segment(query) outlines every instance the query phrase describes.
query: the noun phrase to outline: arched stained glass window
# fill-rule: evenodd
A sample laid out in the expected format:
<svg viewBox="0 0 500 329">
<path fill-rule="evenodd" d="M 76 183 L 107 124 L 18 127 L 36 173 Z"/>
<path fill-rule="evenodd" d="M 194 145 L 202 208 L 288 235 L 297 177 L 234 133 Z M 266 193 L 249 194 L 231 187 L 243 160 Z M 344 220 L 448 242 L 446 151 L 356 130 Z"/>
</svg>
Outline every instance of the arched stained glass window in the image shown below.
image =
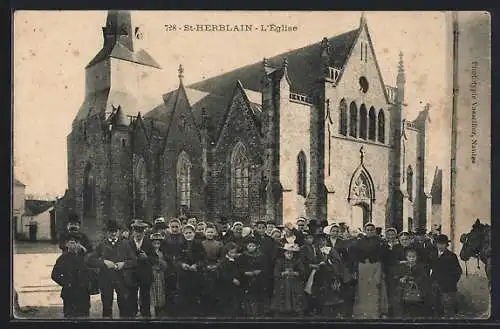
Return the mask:
<svg viewBox="0 0 500 329">
<path fill-rule="evenodd" d="M 189 209 L 190 204 L 191 186 L 191 162 L 188 155 L 184 150 L 178 155 L 177 166 L 177 195 L 179 208 L 185 208 Z"/>
<path fill-rule="evenodd" d="M 249 185 L 249 162 L 245 146 L 240 142 L 238 142 L 233 149 L 231 160 L 231 199 L 233 208 L 236 209 L 243 210 L 248 209 Z"/>
</svg>

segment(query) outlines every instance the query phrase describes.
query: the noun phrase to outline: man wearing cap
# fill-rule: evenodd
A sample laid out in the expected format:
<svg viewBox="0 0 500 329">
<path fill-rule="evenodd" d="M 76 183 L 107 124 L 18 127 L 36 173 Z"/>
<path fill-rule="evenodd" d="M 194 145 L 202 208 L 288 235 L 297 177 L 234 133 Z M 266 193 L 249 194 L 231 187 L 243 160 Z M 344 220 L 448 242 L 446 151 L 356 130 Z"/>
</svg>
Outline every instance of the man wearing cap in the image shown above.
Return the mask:
<svg viewBox="0 0 500 329">
<path fill-rule="evenodd" d="M 443 234 L 439 234 L 436 238 L 436 249 L 432 255 L 431 270 L 431 280 L 435 289 L 437 300 L 437 313 L 436 315 L 448 318 L 453 317 L 455 314 L 457 286 L 458 282 L 463 272 L 460 266 L 457 255 L 448 249 L 449 243 L 450 241 L 447 236 Z"/>
<path fill-rule="evenodd" d="M 66 243 L 68 235 L 78 235 L 78 248 L 83 254 L 87 254 L 93 250 L 90 240 L 87 235 L 80 231 L 81 223 L 80 219 L 77 214 L 71 213 L 68 217 L 66 228 L 66 232 L 63 233 L 60 239 L 59 247 L 63 252 L 67 251 Z"/>
<path fill-rule="evenodd" d="M 164 235 L 164 238 L 168 232 L 167 231 L 168 226 L 166 222 L 165 218 L 161 217 L 157 218 L 153 221 L 153 233 L 160 233 Z"/>
<path fill-rule="evenodd" d="M 90 301 L 89 284 L 90 274 L 81 251 L 80 244 L 80 240 L 81 236 L 76 233 L 70 233 L 64 236 L 65 252 L 58 257 L 52 271 L 51 276 L 52 280 L 62 287 L 61 296 L 63 300 L 63 310 L 65 318 L 89 317 Z"/>
<path fill-rule="evenodd" d="M 131 271 L 137 264 L 137 257 L 135 252 L 128 241 L 119 238 L 119 226 L 116 220 L 109 220 L 106 226 L 106 237 L 102 242 L 98 244 L 95 250 L 89 254 L 88 264 L 92 267 L 99 268 L 99 285 L 101 293 L 101 298 L 103 310 L 102 315 L 107 318 L 112 317 L 113 294 L 116 291 L 120 317 L 133 317 L 133 312 L 130 307 L 129 297 L 130 293 L 130 288 L 134 283 Z"/>
<path fill-rule="evenodd" d="M 417 228 L 415 234 L 415 238 L 413 243 L 413 247 L 417 253 L 417 261 L 418 261 L 424 264 L 426 270 L 430 275 L 430 264 L 432 255 L 436 253 L 436 247 L 432 243 L 432 242 L 426 235 L 426 228 Z"/>
<path fill-rule="evenodd" d="M 137 314 L 138 308 L 142 317 L 151 317 L 150 306 L 151 308 L 151 300 L 150 291 L 153 278 L 152 265 L 154 258 L 154 249 L 152 243 L 145 233 L 145 231 L 149 225 L 141 220 L 134 220 L 131 225 L 132 233 L 132 237 L 129 241 L 131 248 L 135 251 L 137 258 L 137 266 L 133 269 L 134 283 L 130 288 L 130 297 L 131 309 L 134 316 Z"/>
</svg>

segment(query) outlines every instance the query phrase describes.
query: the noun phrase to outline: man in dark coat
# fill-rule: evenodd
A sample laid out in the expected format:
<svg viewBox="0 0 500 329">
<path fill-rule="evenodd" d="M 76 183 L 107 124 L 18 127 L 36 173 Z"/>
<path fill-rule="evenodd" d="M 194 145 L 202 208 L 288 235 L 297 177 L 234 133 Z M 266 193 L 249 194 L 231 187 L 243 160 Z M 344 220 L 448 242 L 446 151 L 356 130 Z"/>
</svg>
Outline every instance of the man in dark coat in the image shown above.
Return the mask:
<svg viewBox="0 0 500 329">
<path fill-rule="evenodd" d="M 89 255 L 88 264 L 92 267 L 99 268 L 99 285 L 101 293 L 101 298 L 103 310 L 102 317 L 112 317 L 113 292 L 116 291 L 120 317 L 132 317 L 133 315 L 130 305 L 129 298 L 129 287 L 133 285 L 133 278 L 131 270 L 137 265 L 137 257 L 133 248 L 131 248 L 130 243 L 126 240 L 119 239 L 119 228 L 118 224 L 115 220 L 111 220 L 107 223 L 105 240 L 98 244 L 94 252 Z"/>
<path fill-rule="evenodd" d="M 435 291 L 437 295 L 437 315 L 444 317 L 453 317 L 455 313 L 457 286 L 459 280 L 462 274 L 462 271 L 456 254 L 448 250 L 449 240 L 447 236 L 443 234 L 441 234 L 436 237 L 435 241 L 437 249 L 433 255 L 431 265 L 431 279 Z"/>
<path fill-rule="evenodd" d="M 65 235 L 65 252 L 59 256 L 53 268 L 51 275 L 52 280 L 62 287 L 61 296 L 63 300 L 63 310 L 65 318 L 69 318 L 88 317 L 90 306 L 89 281 L 90 277 L 88 268 L 84 261 L 84 257 L 79 246 L 80 242 L 80 235 L 75 233 Z"/>
<path fill-rule="evenodd" d="M 257 244 L 260 251 L 264 256 L 265 266 L 262 274 L 266 279 L 265 287 L 261 287 L 267 292 L 270 304 L 271 299 L 273 295 L 273 288 L 274 278 L 273 274 L 274 266 L 274 256 L 276 253 L 274 240 L 269 236 L 266 233 L 267 224 L 266 221 L 260 220 L 255 223 L 254 239 Z"/>
<path fill-rule="evenodd" d="M 430 275 L 430 266 L 432 255 L 436 254 L 436 248 L 433 244 L 431 240 L 427 237 L 425 228 L 417 228 L 415 234 L 415 238 L 412 247 L 416 250 L 417 254 L 417 262 L 420 262 L 424 264 L 426 270 Z"/>
<path fill-rule="evenodd" d="M 136 316 L 138 309 L 143 317 L 151 317 L 151 313 L 150 309 L 151 305 L 151 298 L 150 291 L 153 278 L 152 266 L 154 259 L 154 249 L 151 241 L 148 236 L 145 235 L 145 231 L 148 227 L 148 224 L 140 220 L 134 220 L 131 226 L 132 232 L 132 236 L 128 241 L 131 247 L 135 252 L 137 259 L 137 265 L 133 270 L 133 284 L 130 288 L 130 304 L 132 315 Z"/>
<path fill-rule="evenodd" d="M 60 240 L 59 247 L 63 252 L 67 251 L 66 243 L 68 236 L 78 235 L 78 248 L 83 254 L 87 254 L 93 251 L 92 244 L 90 240 L 87 235 L 81 232 L 81 223 L 80 219 L 76 213 L 70 213 L 67 222 L 66 226 L 66 230 L 61 236 Z"/>
</svg>

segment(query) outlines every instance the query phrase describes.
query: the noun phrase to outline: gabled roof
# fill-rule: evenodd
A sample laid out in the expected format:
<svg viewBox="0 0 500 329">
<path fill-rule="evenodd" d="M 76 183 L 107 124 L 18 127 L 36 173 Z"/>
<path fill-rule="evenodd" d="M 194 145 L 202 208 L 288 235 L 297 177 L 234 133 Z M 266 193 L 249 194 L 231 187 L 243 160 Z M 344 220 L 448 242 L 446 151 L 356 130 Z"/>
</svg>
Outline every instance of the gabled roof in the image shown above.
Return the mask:
<svg viewBox="0 0 500 329">
<path fill-rule="evenodd" d="M 309 95 L 312 89 L 314 82 L 318 79 L 323 76 L 322 67 L 322 47 L 320 42 L 308 46 L 286 52 L 269 58 L 268 61 L 271 66 L 278 67 L 282 65 L 284 59 L 287 58 L 288 62 L 288 67 L 287 71 L 291 86 L 291 91 L 297 93 Z M 225 95 L 232 92 L 235 83 L 238 79 L 246 89 L 257 91 L 261 91 L 261 80 L 264 75 L 264 70 L 262 62 L 257 62 L 211 78 L 189 85 L 188 88 L 194 89 L 220 95 Z M 328 39 L 330 47 L 329 58 L 330 66 L 342 69 L 354 44 L 359 34 L 360 29 L 358 28 Z"/>
<path fill-rule="evenodd" d="M 86 68 L 90 67 L 109 58 L 114 58 L 132 62 L 139 64 L 157 68 L 160 69 L 161 67 L 154 59 L 151 55 L 150 55 L 144 50 L 140 50 L 135 52 L 130 50 L 119 42 L 105 44 L 102 49 L 98 53 L 89 63 Z"/>
<path fill-rule="evenodd" d="M 44 212 L 55 206 L 56 202 L 55 201 L 37 200 L 26 200 L 25 203 L 25 211 L 24 215 L 27 216 L 35 216 Z"/>
</svg>

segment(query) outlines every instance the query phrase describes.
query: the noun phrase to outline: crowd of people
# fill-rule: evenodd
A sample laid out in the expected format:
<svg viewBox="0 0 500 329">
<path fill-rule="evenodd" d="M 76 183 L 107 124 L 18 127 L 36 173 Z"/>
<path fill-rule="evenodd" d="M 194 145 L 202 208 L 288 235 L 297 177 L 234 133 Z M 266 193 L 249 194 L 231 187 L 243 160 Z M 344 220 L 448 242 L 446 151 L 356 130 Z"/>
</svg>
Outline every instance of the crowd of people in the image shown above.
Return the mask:
<svg viewBox="0 0 500 329">
<path fill-rule="evenodd" d="M 370 222 L 361 230 L 350 229 L 343 223 L 320 223 L 302 218 L 283 226 L 267 221 L 259 221 L 247 226 L 243 223 L 221 220 L 216 223 L 206 223 L 193 218 L 157 218 L 151 224 L 141 220 L 133 220 L 128 227 L 121 227 L 113 220 L 107 222 L 105 238 L 94 247 L 86 235 L 80 231 L 80 220 L 74 215 L 68 219 L 67 231 L 61 238 L 62 255 L 58 258 L 52 272 L 52 279 L 61 286 L 65 317 L 88 317 L 90 307 L 90 294 L 101 294 L 102 317 L 111 317 L 114 292 L 116 292 L 119 316 L 124 318 L 177 317 L 323 317 L 344 319 L 423 318 L 451 317 L 455 316 L 457 284 L 462 273 L 457 256 L 448 249 L 449 241 L 447 236 L 440 233 L 438 227 L 428 235 L 425 229 L 419 228 L 414 233 L 388 228 L 383 232 Z"/>
</svg>

